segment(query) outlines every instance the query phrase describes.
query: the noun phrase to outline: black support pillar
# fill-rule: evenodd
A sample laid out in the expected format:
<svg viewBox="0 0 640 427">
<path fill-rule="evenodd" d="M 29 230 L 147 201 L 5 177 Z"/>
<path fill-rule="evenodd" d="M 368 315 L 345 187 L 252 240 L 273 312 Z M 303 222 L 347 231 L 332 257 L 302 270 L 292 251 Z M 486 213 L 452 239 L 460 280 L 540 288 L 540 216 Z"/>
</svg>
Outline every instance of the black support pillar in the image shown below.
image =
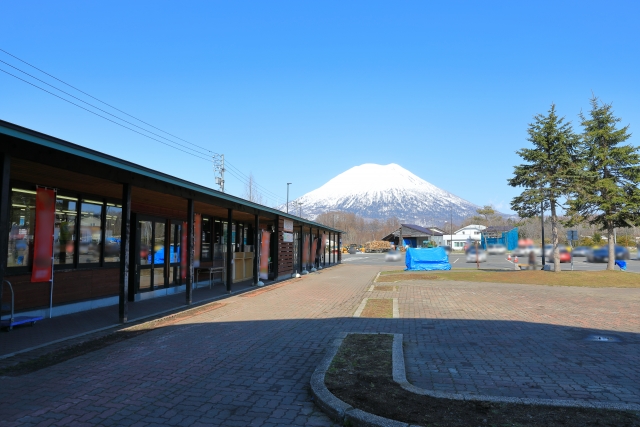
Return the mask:
<svg viewBox="0 0 640 427">
<path fill-rule="evenodd" d="M 228 210 L 227 229 L 226 254 L 225 264 L 226 278 L 226 287 L 227 293 L 231 293 L 232 271 L 233 265 L 232 263 L 234 254 L 232 251 L 232 239 L 233 217 L 233 211 L 230 207 Z"/>
<path fill-rule="evenodd" d="M 119 319 L 120 323 L 126 323 L 128 319 L 128 308 L 130 273 L 131 215 L 131 184 L 123 184 L 122 199 L 121 237 L 120 248 L 120 266 L 119 289 Z"/>
<path fill-rule="evenodd" d="M 338 240 L 338 247 L 337 262 L 339 265 L 341 262 L 342 255 L 341 246 L 341 233 L 339 233 L 337 234 Z"/>
<path fill-rule="evenodd" d="M 280 216 L 276 214 L 275 223 L 275 231 L 272 239 L 274 239 L 274 246 L 275 250 L 272 256 L 274 276 L 274 280 L 277 280 L 279 275 L 279 267 L 280 249 L 281 251 L 280 244 L 280 235 L 281 231 L 280 226 Z"/>
<path fill-rule="evenodd" d="M 8 255 L 9 223 L 9 216 L 11 204 L 10 171 L 11 160 L 9 154 L 5 153 L 0 153 L 0 306 L 3 301 L 4 275 L 6 271 Z"/>
<path fill-rule="evenodd" d="M 259 235 L 260 237 L 259 222 L 259 215 L 256 213 L 254 221 L 254 248 L 253 271 L 253 284 L 257 285 L 259 281 L 259 271 L 258 254 L 261 249 Z"/>
<path fill-rule="evenodd" d="M 195 244 L 194 227 L 194 218 L 195 214 L 194 209 L 194 199 L 188 199 L 187 214 L 187 240 L 187 246 L 186 251 L 187 257 L 186 292 L 186 304 L 188 305 L 192 304 L 192 295 L 194 279 L 194 248 Z"/>
</svg>

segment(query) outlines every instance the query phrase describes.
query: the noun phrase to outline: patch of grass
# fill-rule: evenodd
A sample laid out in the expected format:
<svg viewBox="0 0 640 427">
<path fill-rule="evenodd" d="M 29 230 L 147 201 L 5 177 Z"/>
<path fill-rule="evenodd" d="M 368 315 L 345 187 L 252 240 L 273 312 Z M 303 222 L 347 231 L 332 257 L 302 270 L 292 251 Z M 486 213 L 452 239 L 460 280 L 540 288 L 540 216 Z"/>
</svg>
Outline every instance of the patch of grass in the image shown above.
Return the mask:
<svg viewBox="0 0 640 427">
<path fill-rule="evenodd" d="M 438 272 L 387 271 L 379 276 L 377 282 L 393 282 L 409 280 L 441 280 L 524 284 L 561 286 L 596 287 L 640 288 L 640 275 L 633 273 L 617 271 L 566 271 L 558 272 L 535 270 L 527 271 L 505 270 L 455 270 L 457 271 Z"/>
<path fill-rule="evenodd" d="M 640 426 L 640 417 L 632 412 L 609 410 L 497 403 L 478 401 L 463 401 L 436 398 L 414 394 L 403 389 L 392 379 L 392 336 L 384 334 L 351 334 L 344 340 L 325 377 L 327 388 L 337 397 L 356 408 L 387 418 L 415 425 L 460 427 L 467 426 L 510 426 L 533 427 L 563 426 L 567 427 L 598 426 Z"/>
<path fill-rule="evenodd" d="M 364 309 L 359 317 L 374 318 L 393 318 L 393 299 L 368 299 Z"/>
</svg>

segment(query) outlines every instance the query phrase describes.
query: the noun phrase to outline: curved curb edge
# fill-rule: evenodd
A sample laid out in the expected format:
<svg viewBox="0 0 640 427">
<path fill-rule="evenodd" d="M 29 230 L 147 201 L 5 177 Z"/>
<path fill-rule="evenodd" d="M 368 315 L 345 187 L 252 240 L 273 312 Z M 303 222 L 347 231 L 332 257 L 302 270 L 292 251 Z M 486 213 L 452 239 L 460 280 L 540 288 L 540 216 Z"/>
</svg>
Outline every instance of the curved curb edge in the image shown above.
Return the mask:
<svg viewBox="0 0 640 427">
<path fill-rule="evenodd" d="M 604 402 L 594 402 L 571 400 L 522 398 L 497 396 L 459 394 L 441 392 L 423 389 L 407 382 L 403 350 L 403 334 L 388 334 L 384 335 L 393 335 L 392 356 L 392 370 L 393 380 L 399 384 L 403 389 L 416 394 L 446 399 L 503 403 L 515 403 L 531 405 L 592 408 L 598 409 L 629 410 L 640 411 L 640 404 L 628 404 Z M 310 382 L 311 392 L 317 405 L 333 420 L 344 426 L 348 421 L 353 427 L 413 427 L 412 425 L 378 416 L 353 407 L 335 396 L 327 388 L 325 384 L 325 375 L 343 341 L 349 333 L 343 331 L 330 345 L 325 356 L 312 375 Z"/>
<path fill-rule="evenodd" d="M 434 397 L 456 400 L 479 401 L 501 403 L 514 403 L 532 405 L 589 408 L 619 410 L 629 410 L 636 411 L 640 410 L 640 404 L 632 404 L 592 401 L 585 401 L 566 399 L 540 399 L 497 396 L 464 394 L 450 393 L 434 391 L 421 388 L 409 383 L 406 377 L 406 373 L 403 350 L 403 334 L 394 334 L 392 364 L 393 379 L 404 389 L 412 393 Z"/>
</svg>

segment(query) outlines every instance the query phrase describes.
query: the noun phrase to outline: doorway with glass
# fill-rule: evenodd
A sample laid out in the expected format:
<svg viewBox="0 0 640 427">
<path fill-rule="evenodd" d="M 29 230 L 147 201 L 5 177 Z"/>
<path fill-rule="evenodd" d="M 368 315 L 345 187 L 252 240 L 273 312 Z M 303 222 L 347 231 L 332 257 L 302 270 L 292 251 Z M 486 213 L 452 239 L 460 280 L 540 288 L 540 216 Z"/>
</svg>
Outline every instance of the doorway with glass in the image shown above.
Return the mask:
<svg viewBox="0 0 640 427">
<path fill-rule="evenodd" d="M 135 239 L 134 262 L 135 271 L 133 288 L 136 300 L 142 299 L 160 294 L 168 294 L 178 286 L 185 283 L 184 276 L 181 265 L 181 248 L 183 244 L 183 225 L 182 221 L 173 220 L 136 215 Z"/>
</svg>

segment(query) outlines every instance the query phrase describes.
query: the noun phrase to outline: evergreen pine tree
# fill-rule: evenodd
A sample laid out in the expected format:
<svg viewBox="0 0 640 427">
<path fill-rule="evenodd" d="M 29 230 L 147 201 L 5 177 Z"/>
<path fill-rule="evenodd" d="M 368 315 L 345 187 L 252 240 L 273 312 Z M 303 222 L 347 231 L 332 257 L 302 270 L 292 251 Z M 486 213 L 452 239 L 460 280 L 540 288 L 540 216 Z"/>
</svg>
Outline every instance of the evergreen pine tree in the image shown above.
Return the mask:
<svg viewBox="0 0 640 427">
<path fill-rule="evenodd" d="M 583 129 L 580 157 L 584 166 L 580 177 L 573 189 L 569 212 L 578 219 L 586 219 L 590 224 L 599 226 L 606 232 L 609 252 L 607 270 L 613 270 L 615 265 L 614 236 L 614 228 L 631 226 L 640 224 L 640 153 L 640 149 L 631 145 L 620 145 L 632 136 L 628 133 L 629 125 L 617 130 L 616 125 L 621 119 L 614 116 L 611 104 L 600 103 L 594 96 L 591 100 L 591 110 L 588 115 L 580 114 Z"/>
<path fill-rule="evenodd" d="M 511 203 L 511 208 L 523 218 L 530 218 L 540 215 L 542 206 L 551 211 L 550 219 L 552 227 L 552 242 L 554 246 L 554 265 L 556 273 L 560 271 L 560 266 L 558 246 L 558 209 L 569 192 L 572 179 L 579 169 L 576 156 L 579 143 L 579 138 L 574 134 L 570 123 L 557 116 L 554 103 L 552 104 L 547 115 L 535 115 L 534 122 L 529 125 L 527 140 L 533 144 L 533 148 L 524 148 L 516 152 L 526 163 L 514 167 L 514 177 L 508 180 L 509 185 L 516 187 L 524 187 L 522 194 L 514 198 Z"/>
</svg>

